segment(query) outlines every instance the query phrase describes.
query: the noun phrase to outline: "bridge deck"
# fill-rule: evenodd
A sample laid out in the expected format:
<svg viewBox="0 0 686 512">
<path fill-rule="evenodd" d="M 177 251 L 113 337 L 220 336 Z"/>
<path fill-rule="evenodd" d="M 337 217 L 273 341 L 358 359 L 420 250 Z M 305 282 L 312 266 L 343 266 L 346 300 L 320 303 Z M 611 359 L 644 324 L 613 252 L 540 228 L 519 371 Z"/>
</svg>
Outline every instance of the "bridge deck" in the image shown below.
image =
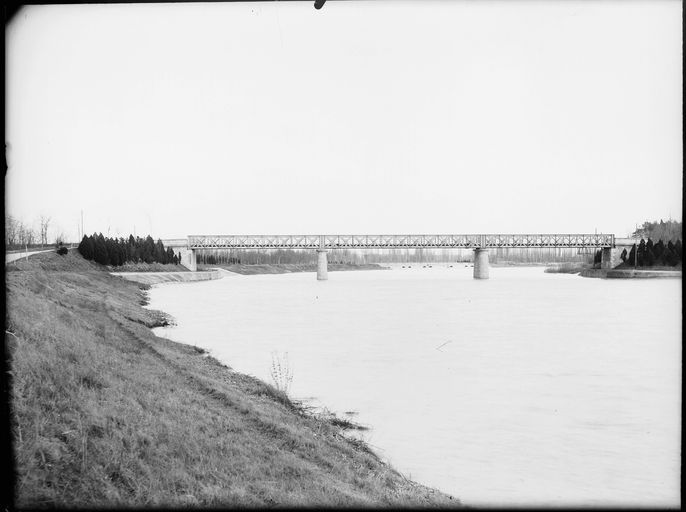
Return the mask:
<svg viewBox="0 0 686 512">
<path fill-rule="evenodd" d="M 615 243 L 614 235 L 610 234 L 473 234 L 471 235 L 192 235 L 188 237 L 188 249 L 199 249 L 221 248 L 230 249 L 345 249 L 368 248 L 535 248 L 560 248 L 613 247 Z"/>
</svg>

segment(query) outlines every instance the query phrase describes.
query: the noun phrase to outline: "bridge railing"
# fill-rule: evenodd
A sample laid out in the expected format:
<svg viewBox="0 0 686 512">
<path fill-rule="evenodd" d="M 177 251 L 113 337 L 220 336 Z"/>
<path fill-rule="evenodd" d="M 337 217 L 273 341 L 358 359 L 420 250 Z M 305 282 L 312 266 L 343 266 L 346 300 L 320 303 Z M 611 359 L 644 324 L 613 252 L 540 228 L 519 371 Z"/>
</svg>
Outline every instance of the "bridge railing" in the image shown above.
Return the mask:
<svg viewBox="0 0 686 512">
<path fill-rule="evenodd" d="M 180 247 L 184 247 L 188 246 L 188 238 L 179 238 L 175 239 L 163 239 L 161 240 L 164 246 L 167 247 L 177 248 Z"/>
<path fill-rule="evenodd" d="M 188 237 L 189 248 L 194 249 L 212 248 L 243 249 L 278 249 L 282 248 L 295 249 L 318 249 L 391 248 L 524 248 L 569 247 L 573 248 L 596 247 L 614 247 L 614 235 L 610 234 L 473 234 L 471 235 L 192 235 Z"/>
</svg>

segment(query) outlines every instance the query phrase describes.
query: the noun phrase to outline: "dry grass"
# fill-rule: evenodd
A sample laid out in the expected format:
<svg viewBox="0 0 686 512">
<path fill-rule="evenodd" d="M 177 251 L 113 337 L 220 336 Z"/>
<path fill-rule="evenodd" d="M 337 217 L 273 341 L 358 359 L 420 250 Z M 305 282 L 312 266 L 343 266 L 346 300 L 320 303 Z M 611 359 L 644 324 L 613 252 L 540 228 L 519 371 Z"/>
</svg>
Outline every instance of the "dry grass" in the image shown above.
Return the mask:
<svg viewBox="0 0 686 512">
<path fill-rule="evenodd" d="M 680 263 L 674 266 L 664 265 L 642 266 L 637 266 L 631 265 L 625 262 L 623 262 L 614 269 L 625 270 L 630 270 L 637 269 L 635 270 L 654 271 L 682 271 L 682 264 Z"/>
<path fill-rule="evenodd" d="M 287 395 L 293 378 L 292 369 L 288 360 L 288 354 L 286 353 L 281 354 L 277 353 L 272 353 L 271 377 L 277 390 Z"/>
<path fill-rule="evenodd" d="M 281 391 L 256 379 L 234 372 L 194 347 L 155 337 L 148 327 L 162 323 L 164 315 L 144 309 L 146 287 L 114 277 L 74 252 L 62 257 L 51 253 L 6 266 L 8 295 L 6 346 L 10 354 L 11 424 L 16 473 L 16 505 L 20 507 L 219 506 L 400 506 L 459 505 L 457 500 L 414 483 L 378 460 L 366 447 L 343 436 L 343 428 L 324 418 L 307 415 Z"/>
<path fill-rule="evenodd" d="M 114 272 L 190 272 L 187 268 L 179 264 L 163 264 L 156 262 L 152 263 L 126 263 L 120 266 L 110 267 L 110 270 Z"/>
</svg>

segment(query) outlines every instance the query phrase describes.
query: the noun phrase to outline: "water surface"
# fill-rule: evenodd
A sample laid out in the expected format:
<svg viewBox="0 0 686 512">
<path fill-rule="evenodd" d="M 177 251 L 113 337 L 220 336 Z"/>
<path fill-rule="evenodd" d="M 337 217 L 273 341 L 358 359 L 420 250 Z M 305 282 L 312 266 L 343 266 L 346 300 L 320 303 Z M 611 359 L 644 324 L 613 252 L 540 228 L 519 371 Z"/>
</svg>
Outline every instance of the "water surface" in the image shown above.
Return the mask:
<svg viewBox="0 0 686 512">
<path fill-rule="evenodd" d="M 318 282 L 312 273 L 228 277 L 218 281 L 161 285 L 151 289 L 151 306 L 174 315 L 179 325 L 157 330 L 159 335 L 209 349 L 213 355 L 235 369 L 269 381 L 274 353 L 287 353 L 293 376 L 291 393 L 295 398 L 312 397 L 338 413 L 356 412 L 355 420 L 372 428 L 364 436 L 377 453 L 410 478 L 448 492 L 468 504 L 658 506 L 679 506 L 681 378 L 681 279 L 601 280 L 562 274 L 544 274 L 542 268 L 491 268 L 491 280 L 473 280 L 470 267 L 433 264 L 432 268 L 393 269 L 386 271 L 330 272 L 328 281 Z"/>
</svg>

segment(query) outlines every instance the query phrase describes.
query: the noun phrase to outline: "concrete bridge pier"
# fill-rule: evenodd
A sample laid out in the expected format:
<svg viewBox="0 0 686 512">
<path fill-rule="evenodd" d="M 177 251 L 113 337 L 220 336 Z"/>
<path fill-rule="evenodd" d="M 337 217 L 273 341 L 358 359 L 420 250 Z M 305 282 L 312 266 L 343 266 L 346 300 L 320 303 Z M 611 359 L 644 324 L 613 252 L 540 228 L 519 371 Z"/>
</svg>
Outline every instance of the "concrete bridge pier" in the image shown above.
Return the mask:
<svg viewBox="0 0 686 512">
<path fill-rule="evenodd" d="M 474 251 L 474 264 L 473 279 L 489 279 L 489 260 L 488 249 L 482 248 L 476 248 Z"/>
<path fill-rule="evenodd" d="M 180 264 L 189 270 L 194 272 L 197 271 L 196 251 L 192 249 L 184 248 L 179 251 L 181 256 Z"/>
<path fill-rule="evenodd" d="M 327 249 L 317 249 L 318 258 L 317 271 L 317 280 L 328 280 L 328 272 Z"/>
<path fill-rule="evenodd" d="M 623 247 L 603 247 L 601 255 L 601 269 L 605 269 L 609 270 L 614 268 L 621 263 L 620 257 Z"/>
</svg>

